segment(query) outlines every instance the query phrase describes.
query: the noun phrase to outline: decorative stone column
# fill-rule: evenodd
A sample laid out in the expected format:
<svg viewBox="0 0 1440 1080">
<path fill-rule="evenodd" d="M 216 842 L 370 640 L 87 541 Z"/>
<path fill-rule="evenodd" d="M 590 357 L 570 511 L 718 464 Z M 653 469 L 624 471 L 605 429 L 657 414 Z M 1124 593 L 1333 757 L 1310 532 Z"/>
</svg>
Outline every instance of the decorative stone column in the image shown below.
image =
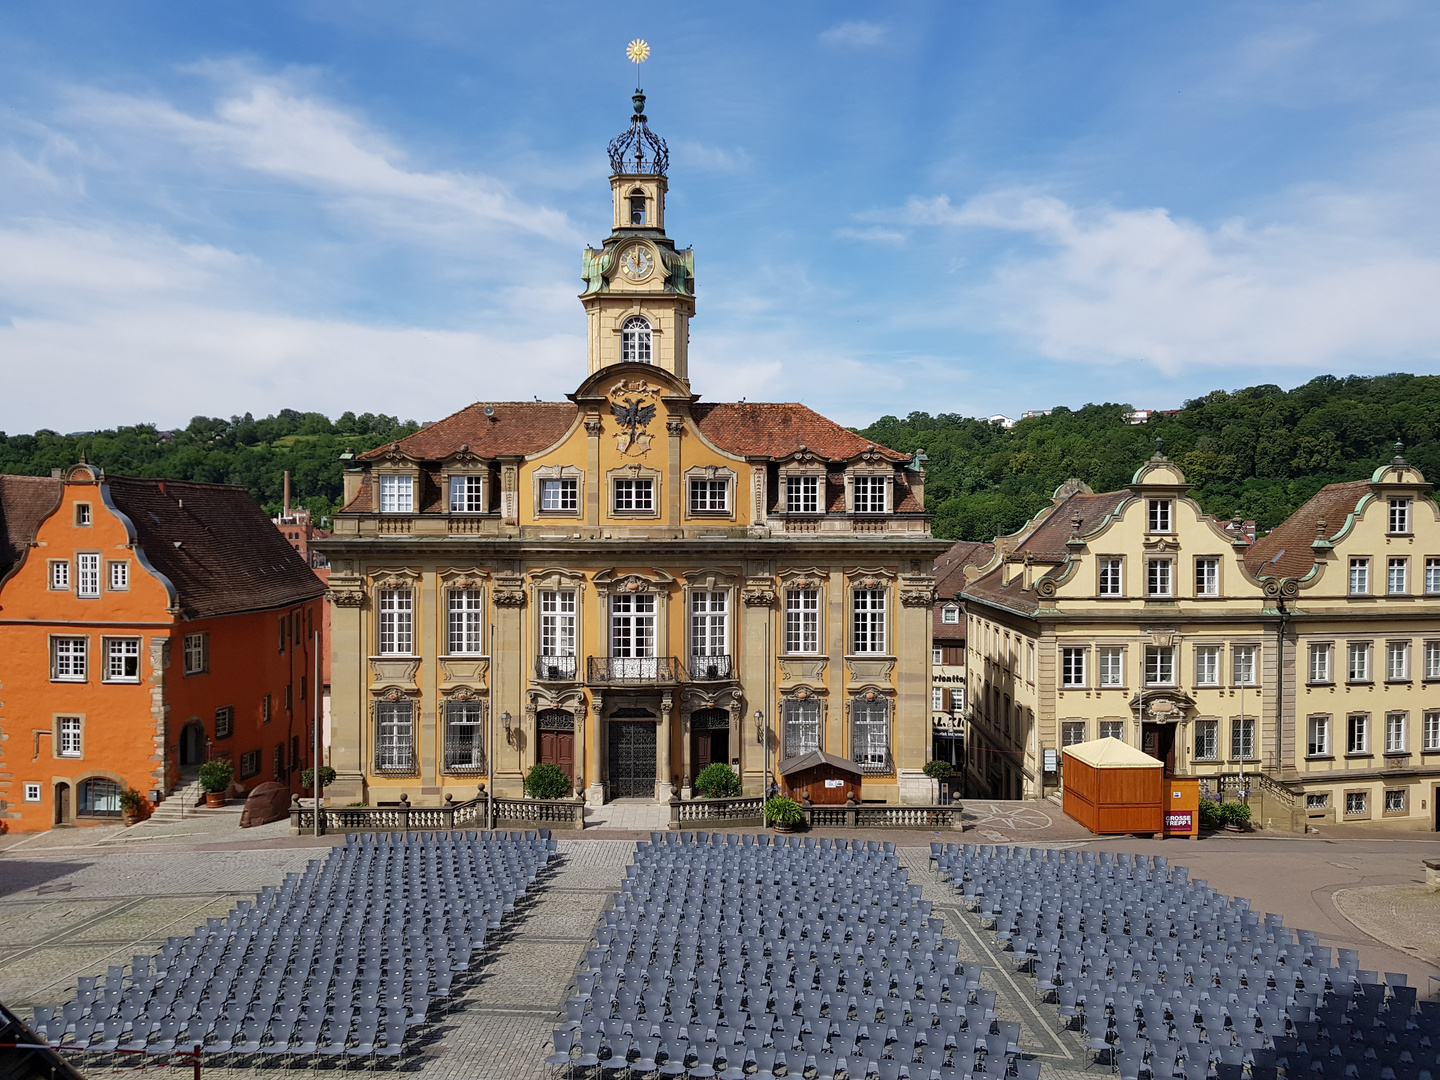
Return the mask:
<svg viewBox="0 0 1440 1080">
<path fill-rule="evenodd" d="M 659 735 L 659 751 L 657 759 L 656 801 L 667 804 L 675 790 L 671 782 L 671 763 L 672 757 L 671 746 L 672 736 L 671 719 L 673 708 L 673 692 L 664 691 L 660 705 L 661 715 Z"/>
<path fill-rule="evenodd" d="M 682 764 L 680 797 L 684 800 L 691 800 L 694 796 L 692 785 L 691 714 L 694 705 L 687 703 L 682 703 L 681 735 L 682 739 Z"/>
<path fill-rule="evenodd" d="M 331 652 L 331 764 L 337 772 L 336 781 L 327 788 L 327 794 L 338 804 L 367 801 L 364 767 L 369 711 L 366 689 L 368 670 L 366 663 L 363 578 L 349 561 L 333 563 L 328 600 L 332 605 L 329 647 Z"/>
<path fill-rule="evenodd" d="M 602 766 L 602 749 L 606 739 L 603 698 L 599 692 L 592 694 L 592 707 L 594 718 L 594 738 L 590 753 L 589 768 L 589 783 L 585 795 L 587 805 L 593 807 L 603 806 L 605 799 Z"/>
</svg>

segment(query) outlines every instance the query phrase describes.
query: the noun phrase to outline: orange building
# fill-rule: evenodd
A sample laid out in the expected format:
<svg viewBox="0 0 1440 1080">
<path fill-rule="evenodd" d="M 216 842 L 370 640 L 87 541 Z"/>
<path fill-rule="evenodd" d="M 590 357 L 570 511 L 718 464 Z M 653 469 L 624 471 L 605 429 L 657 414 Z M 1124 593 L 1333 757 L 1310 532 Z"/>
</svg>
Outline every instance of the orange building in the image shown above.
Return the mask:
<svg viewBox="0 0 1440 1080">
<path fill-rule="evenodd" d="M 299 770 L 309 764 L 314 700 L 315 632 L 321 628 L 323 585 L 243 489 L 224 485 L 112 477 L 84 463 L 52 477 L 0 476 L 0 814 L 0 821 L 17 832 L 107 821 L 119 816 L 119 792 L 132 787 L 153 803 L 192 779 L 204 760 L 232 760 L 240 789 L 275 779 L 299 791 Z"/>
</svg>

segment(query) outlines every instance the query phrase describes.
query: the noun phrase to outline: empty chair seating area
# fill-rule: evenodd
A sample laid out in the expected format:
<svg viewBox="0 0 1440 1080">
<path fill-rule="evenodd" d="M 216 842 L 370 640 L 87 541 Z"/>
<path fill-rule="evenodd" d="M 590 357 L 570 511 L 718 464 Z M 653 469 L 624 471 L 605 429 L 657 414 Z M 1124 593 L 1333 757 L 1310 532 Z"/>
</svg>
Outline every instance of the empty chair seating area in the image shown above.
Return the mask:
<svg viewBox="0 0 1440 1080">
<path fill-rule="evenodd" d="M 155 957 L 135 956 L 130 967 L 112 966 L 106 978 L 81 978 L 76 996 L 59 1010 L 36 1008 L 34 1028 L 54 1046 L 115 1054 L 170 1054 L 203 1046 L 203 1053 L 283 1058 L 396 1058 L 402 1051 L 409 1031 L 431 1017 L 435 1000 L 450 996 L 453 980 L 470 968 L 473 956 L 531 886 L 554 854 L 555 842 L 538 833 L 452 833 L 354 835 L 328 855 L 234 908 L 227 917 L 211 918 L 190 937 L 172 937 Z"/>
<path fill-rule="evenodd" d="M 772 1080 L 777 1076 L 830 1080 L 834 1076 L 958 1080 L 983 1067 L 983 1076 L 999 1077 L 1017 1060 L 1019 1024 L 996 1023 L 993 991 L 981 987 L 979 967 L 957 963 L 958 944 L 944 937 L 944 924 L 898 862 L 892 843 L 757 836 L 653 833 L 651 843 L 640 843 L 612 909 L 605 912 L 547 1061 L 562 1075 L 592 1075 L 627 1069 L 630 1074 L 729 1080 Z M 1039 1062 L 1022 1060 L 1021 1075 L 1033 1075 Z"/>
<path fill-rule="evenodd" d="M 1062 1019 L 1079 1027 L 1092 1063 L 1105 1063 L 1125 1078 L 1276 1077 L 1348 1077 L 1411 1080 L 1440 1075 L 1440 1016 L 1435 1002 L 1418 1002 L 1404 975 L 1360 970 L 1356 951 L 1320 945 L 1314 933 L 1286 928 L 1281 917 L 1251 912 L 1248 901 L 1224 895 L 1156 856 L 932 843 L 932 866 L 984 920 L 993 920 L 997 939 L 1035 979 L 1038 991 L 1057 1000 Z"/>
</svg>

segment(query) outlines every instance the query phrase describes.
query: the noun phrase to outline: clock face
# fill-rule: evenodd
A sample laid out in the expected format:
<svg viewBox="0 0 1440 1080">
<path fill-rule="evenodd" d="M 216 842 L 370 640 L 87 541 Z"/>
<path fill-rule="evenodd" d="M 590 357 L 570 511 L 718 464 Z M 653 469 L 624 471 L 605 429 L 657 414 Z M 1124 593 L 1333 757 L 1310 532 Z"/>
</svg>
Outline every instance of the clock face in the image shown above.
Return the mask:
<svg viewBox="0 0 1440 1080">
<path fill-rule="evenodd" d="M 624 251 L 621 257 L 620 266 L 621 271 L 627 279 L 634 281 L 642 280 L 650 274 L 654 264 L 653 258 L 649 250 L 645 247 L 637 245 L 630 247 Z"/>
</svg>

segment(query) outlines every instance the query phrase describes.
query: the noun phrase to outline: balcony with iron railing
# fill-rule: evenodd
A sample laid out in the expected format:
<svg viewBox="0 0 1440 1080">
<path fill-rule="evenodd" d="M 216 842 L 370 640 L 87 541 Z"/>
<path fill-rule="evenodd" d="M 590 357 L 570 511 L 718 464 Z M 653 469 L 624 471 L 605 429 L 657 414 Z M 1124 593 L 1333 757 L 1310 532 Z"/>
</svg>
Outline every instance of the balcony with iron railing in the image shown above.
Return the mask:
<svg viewBox="0 0 1440 1080">
<path fill-rule="evenodd" d="M 725 681 L 734 678 L 732 657 L 726 653 L 719 655 L 692 655 L 689 667 L 690 681 L 703 682 Z"/>
<path fill-rule="evenodd" d="M 587 658 L 586 682 L 598 686 L 640 686 L 673 685 L 684 680 L 684 670 L 677 657 L 647 657 L 593 656 Z"/>
<path fill-rule="evenodd" d="M 536 680 L 552 682 L 574 681 L 577 677 L 577 658 L 573 656 L 556 656 L 542 655 L 535 662 Z"/>
</svg>

